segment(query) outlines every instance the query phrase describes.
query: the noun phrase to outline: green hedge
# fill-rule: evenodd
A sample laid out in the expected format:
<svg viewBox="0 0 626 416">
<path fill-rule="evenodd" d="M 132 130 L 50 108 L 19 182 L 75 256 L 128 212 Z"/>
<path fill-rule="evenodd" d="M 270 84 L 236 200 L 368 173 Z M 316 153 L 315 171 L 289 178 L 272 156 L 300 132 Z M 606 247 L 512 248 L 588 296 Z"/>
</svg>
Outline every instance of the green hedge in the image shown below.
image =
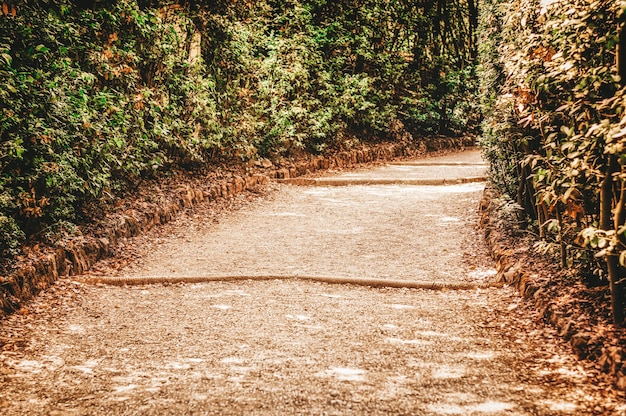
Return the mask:
<svg viewBox="0 0 626 416">
<path fill-rule="evenodd" d="M 407 1 L 368 0 L 363 2 L 350 0 L 193 2 L 184 6 L 148 1 L 3 0 L 0 21 L 0 252 L 5 259 L 17 253 L 25 237 L 53 242 L 76 223 L 92 217 L 94 208 L 111 202 L 144 178 L 154 177 L 179 168 L 191 169 L 220 160 L 243 160 L 291 156 L 303 151 L 320 152 L 358 140 L 411 138 L 426 134 L 453 134 L 475 129 L 481 116 L 472 98 L 475 82 L 473 59 L 475 19 L 466 6 L 473 0 L 442 1 L 439 8 Z M 200 38 L 200 55 L 190 56 Z"/>
<path fill-rule="evenodd" d="M 617 323 L 624 322 L 624 286 L 626 250 L 626 192 L 626 154 L 625 79 L 617 72 L 616 55 L 624 20 L 625 2 L 613 0 L 488 0 L 484 10 L 491 9 L 495 13 L 482 15 L 481 32 L 484 39 L 481 92 L 486 115 L 482 143 L 492 167 L 492 178 L 497 185 L 522 207 L 542 241 L 538 246 L 545 252 L 555 251 L 564 267 L 576 267 L 589 284 L 608 280 L 612 289 L 614 318 Z"/>
</svg>

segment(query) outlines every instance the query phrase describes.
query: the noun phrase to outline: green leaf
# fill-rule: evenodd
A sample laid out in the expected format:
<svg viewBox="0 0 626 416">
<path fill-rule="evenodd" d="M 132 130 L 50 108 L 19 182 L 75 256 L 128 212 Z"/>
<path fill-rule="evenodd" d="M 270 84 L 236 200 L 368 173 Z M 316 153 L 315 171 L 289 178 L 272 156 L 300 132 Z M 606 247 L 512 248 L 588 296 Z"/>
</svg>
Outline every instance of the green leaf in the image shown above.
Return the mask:
<svg viewBox="0 0 626 416">
<path fill-rule="evenodd" d="M 12 58 L 9 54 L 5 53 L 1 53 L 3 54 L 0 54 L 0 57 L 5 61 L 8 66 L 11 66 L 12 64 L 13 59 Z"/>
</svg>

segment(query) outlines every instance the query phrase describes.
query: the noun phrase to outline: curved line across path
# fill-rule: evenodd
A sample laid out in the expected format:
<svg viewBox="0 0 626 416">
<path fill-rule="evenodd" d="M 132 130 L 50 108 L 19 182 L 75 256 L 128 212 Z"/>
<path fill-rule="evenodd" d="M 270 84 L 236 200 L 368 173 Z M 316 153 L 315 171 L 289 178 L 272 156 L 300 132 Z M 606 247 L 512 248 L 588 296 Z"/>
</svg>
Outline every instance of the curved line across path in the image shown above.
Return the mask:
<svg viewBox="0 0 626 416">
<path fill-rule="evenodd" d="M 469 290 L 503 286 L 502 282 L 487 282 L 483 283 L 471 282 L 433 282 L 355 277 L 331 276 L 308 276 L 294 275 L 290 276 L 278 275 L 248 275 L 236 276 L 139 276 L 117 277 L 84 277 L 76 278 L 77 281 L 88 284 L 102 284 L 118 286 L 135 285 L 192 283 L 228 282 L 241 281 L 296 280 L 309 281 L 333 284 L 349 284 L 379 288 L 385 287 L 394 288 L 403 288 L 437 290 Z"/>
</svg>

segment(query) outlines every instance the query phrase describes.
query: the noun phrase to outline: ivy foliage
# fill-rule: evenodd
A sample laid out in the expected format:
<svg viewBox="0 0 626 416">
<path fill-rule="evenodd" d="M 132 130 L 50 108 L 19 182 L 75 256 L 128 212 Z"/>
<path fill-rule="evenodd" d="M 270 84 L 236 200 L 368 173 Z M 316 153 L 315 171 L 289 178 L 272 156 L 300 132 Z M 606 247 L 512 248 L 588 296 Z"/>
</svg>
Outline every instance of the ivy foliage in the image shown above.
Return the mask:
<svg viewBox="0 0 626 416">
<path fill-rule="evenodd" d="M 626 135 L 624 72 L 616 65 L 626 3 L 612 0 L 489 0 L 482 16 L 481 35 L 485 40 L 482 52 L 482 76 L 481 95 L 486 115 L 482 140 L 486 155 L 492 163 L 492 178 L 496 184 L 522 207 L 543 241 L 540 245 L 545 251 L 556 250 L 564 267 L 578 267 L 588 283 L 610 282 L 613 298 L 613 312 L 616 323 L 624 323 L 624 288 L 626 249 L 626 204 L 626 155 L 624 146 Z M 489 7 L 494 13 L 485 13 Z"/>
<path fill-rule="evenodd" d="M 359 140 L 415 140 L 424 134 L 455 134 L 476 129 L 480 116 L 472 96 L 476 84 L 474 74 L 476 11 L 474 0 L 440 0 L 421 4 L 404 0 L 330 1 L 320 0 L 204 1 L 176 4 L 147 0 L 2 0 L 0 12 L 0 254 L 5 258 L 17 253 L 24 238 L 45 238 L 72 227 L 72 223 L 88 219 L 87 208 L 109 203 L 142 179 L 161 175 L 175 169 L 194 169 L 215 161 L 289 157 L 304 151 L 321 152 Z"/>
</svg>

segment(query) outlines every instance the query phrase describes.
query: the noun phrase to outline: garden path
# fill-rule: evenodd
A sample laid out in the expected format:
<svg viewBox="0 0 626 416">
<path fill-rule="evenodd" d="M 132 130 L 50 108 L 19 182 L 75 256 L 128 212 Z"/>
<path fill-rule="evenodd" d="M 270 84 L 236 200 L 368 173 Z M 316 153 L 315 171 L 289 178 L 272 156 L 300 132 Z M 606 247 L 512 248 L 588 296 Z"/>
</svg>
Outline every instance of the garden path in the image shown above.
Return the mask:
<svg viewBox="0 0 626 416">
<path fill-rule="evenodd" d="M 626 414 L 623 396 L 610 388 L 596 372 L 579 361 L 551 330 L 540 323 L 511 288 L 477 286 L 494 280 L 495 270 L 482 242 L 477 210 L 484 183 L 475 181 L 485 173 L 477 150 L 354 172 L 330 172 L 307 186 L 277 183 L 264 196 L 239 195 L 228 214 L 215 214 L 207 207 L 136 239 L 138 258 L 127 268 L 110 274 L 119 277 L 231 277 L 239 280 L 132 286 L 95 285 L 65 278 L 30 304 L 27 314 L 16 314 L 2 321 L 0 331 L 13 331 L 22 342 L 16 348 L 0 352 L 0 414 L 7 415 L 250 415 L 362 415 L 489 415 Z M 303 276 L 378 279 L 478 284 L 470 290 L 429 290 L 326 283 L 298 278 Z M 419 185 L 417 179 L 443 179 L 448 185 Z M 457 178 L 475 178 L 462 184 Z"/>
</svg>

